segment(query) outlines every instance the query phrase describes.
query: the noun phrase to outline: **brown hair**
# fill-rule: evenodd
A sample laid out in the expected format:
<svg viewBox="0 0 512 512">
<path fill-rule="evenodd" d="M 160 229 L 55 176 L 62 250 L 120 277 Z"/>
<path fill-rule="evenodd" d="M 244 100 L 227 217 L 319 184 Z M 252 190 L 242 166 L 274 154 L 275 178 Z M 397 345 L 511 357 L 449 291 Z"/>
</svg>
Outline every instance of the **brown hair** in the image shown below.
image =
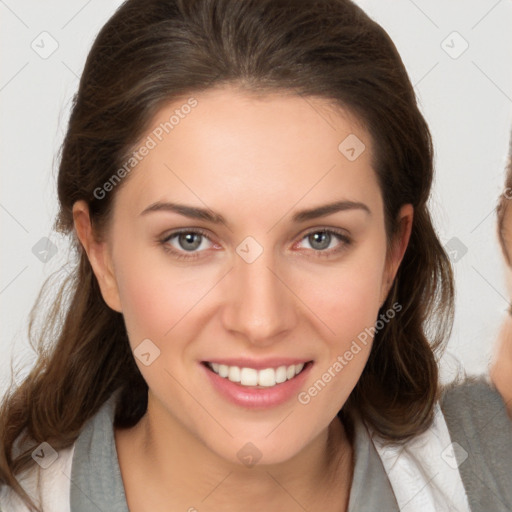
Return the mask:
<svg viewBox="0 0 512 512">
<path fill-rule="evenodd" d="M 506 168 L 505 189 L 500 196 L 497 207 L 497 215 L 498 221 L 497 225 L 498 237 L 503 254 L 508 265 L 512 266 L 511 256 L 506 245 L 512 241 L 512 226 L 510 226 L 510 222 L 512 221 L 510 213 L 508 213 L 510 206 L 510 201 L 512 198 L 512 133 L 511 135 L 509 149 L 508 160 Z"/>
<path fill-rule="evenodd" d="M 90 50 L 73 104 L 67 132 L 61 150 L 58 180 L 59 211 L 55 226 L 60 233 L 69 234 L 76 257 L 74 269 L 61 285 L 38 338 L 39 359 L 16 391 L 6 393 L 0 412 L 0 480 L 28 499 L 13 475 L 33 463 L 31 450 L 45 440 L 57 451 L 72 444 L 85 421 L 94 414 L 116 388 L 122 390 L 114 419 L 117 427 L 134 426 L 146 411 L 148 388 L 133 359 L 122 315 L 110 309 L 104 301 L 90 263 L 74 231 L 72 207 L 77 200 L 87 200 L 97 238 L 105 234 L 117 188 L 99 200 L 93 191 L 109 180 L 147 130 L 154 115 L 165 103 L 222 84 L 233 84 L 256 93 L 284 91 L 328 99 L 354 113 L 371 134 L 374 151 L 374 167 L 384 199 L 388 241 L 395 234 L 397 213 L 403 204 L 411 203 L 415 210 L 411 238 L 399 271 L 380 313 L 388 312 L 396 302 L 402 306 L 400 313 L 377 332 L 369 360 L 343 411 L 356 407 L 371 426 L 388 440 L 402 440 L 422 432 L 432 423 L 434 402 L 439 398 L 437 357 L 451 329 L 453 314 L 453 278 L 449 260 L 434 230 L 426 204 L 433 180 L 433 148 L 429 129 L 417 105 L 414 90 L 399 54 L 386 32 L 353 3 L 347 0 L 132 0 L 124 2 L 101 30 Z M 28 330 L 31 343 L 34 314 L 44 296 L 42 292 L 32 311 Z M 13 458 L 13 444 L 21 433 L 21 451 Z"/>
</svg>

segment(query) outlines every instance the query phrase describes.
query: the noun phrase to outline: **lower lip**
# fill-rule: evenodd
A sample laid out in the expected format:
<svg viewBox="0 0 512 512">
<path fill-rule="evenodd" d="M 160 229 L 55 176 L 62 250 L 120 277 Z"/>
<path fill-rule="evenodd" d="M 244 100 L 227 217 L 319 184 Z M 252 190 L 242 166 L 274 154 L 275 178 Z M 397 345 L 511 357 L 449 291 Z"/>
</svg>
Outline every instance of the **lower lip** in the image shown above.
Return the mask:
<svg viewBox="0 0 512 512">
<path fill-rule="evenodd" d="M 313 365 L 313 362 L 308 362 L 302 371 L 292 379 L 268 388 L 260 388 L 244 386 L 238 383 L 231 382 L 229 379 L 221 377 L 210 369 L 203 363 L 200 364 L 215 389 L 224 397 L 234 404 L 242 407 L 254 409 L 254 408 L 263 409 L 277 406 L 286 402 L 294 396 L 296 396 L 303 385 Z"/>
</svg>

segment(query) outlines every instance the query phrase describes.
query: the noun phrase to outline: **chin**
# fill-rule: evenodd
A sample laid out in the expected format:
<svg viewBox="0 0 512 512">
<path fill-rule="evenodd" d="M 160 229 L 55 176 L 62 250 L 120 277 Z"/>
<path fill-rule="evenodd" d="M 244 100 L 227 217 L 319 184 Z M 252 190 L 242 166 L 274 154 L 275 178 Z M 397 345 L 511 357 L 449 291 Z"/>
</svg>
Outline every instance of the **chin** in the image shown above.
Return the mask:
<svg viewBox="0 0 512 512">
<path fill-rule="evenodd" d="M 293 439 L 286 435 L 272 438 L 259 435 L 261 437 L 243 436 L 229 440 L 225 446 L 219 447 L 211 447 L 220 457 L 238 466 L 245 466 L 249 468 L 278 465 L 286 463 L 299 454 L 308 445 L 307 440 Z"/>
</svg>

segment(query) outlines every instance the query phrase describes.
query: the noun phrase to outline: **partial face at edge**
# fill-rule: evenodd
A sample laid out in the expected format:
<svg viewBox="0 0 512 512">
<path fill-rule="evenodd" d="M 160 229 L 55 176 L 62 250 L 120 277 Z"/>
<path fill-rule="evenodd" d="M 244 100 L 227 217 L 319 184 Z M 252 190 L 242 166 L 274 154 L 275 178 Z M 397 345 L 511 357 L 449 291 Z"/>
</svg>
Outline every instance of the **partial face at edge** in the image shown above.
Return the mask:
<svg viewBox="0 0 512 512">
<path fill-rule="evenodd" d="M 123 313 L 132 350 L 148 339 L 161 353 L 148 366 L 135 359 L 150 389 L 150 411 L 163 422 L 190 433 L 220 456 L 239 464 L 237 452 L 249 441 L 260 449 L 263 464 L 287 460 L 302 450 L 327 428 L 360 378 L 371 348 L 371 336 L 357 342 L 375 323 L 408 242 L 413 209 L 402 208 L 405 230 L 390 260 L 386 261 L 386 237 L 382 196 L 371 163 L 372 145 L 368 134 L 349 113 L 331 109 L 325 100 L 273 94 L 260 99 L 227 87 L 196 94 L 197 104 L 161 139 L 139 163 L 116 194 L 111 235 L 103 249 L 90 249 L 102 257 L 90 258 L 107 304 Z M 279 405 L 251 408 L 230 401 L 213 385 L 204 361 L 220 361 L 235 358 L 312 361 L 298 388 Z M 171 203 L 209 210 L 223 218 L 223 222 L 187 217 L 155 204 Z M 320 217 L 293 219 L 300 212 L 336 202 L 349 202 L 346 208 Z M 153 120 L 155 130 L 187 101 L 166 106 Z M 355 135 L 366 147 L 355 160 L 363 146 L 338 147 L 347 137 Z"/>
<path fill-rule="evenodd" d="M 507 261 L 507 255 L 508 259 L 512 258 L 512 209 L 509 201 L 512 199 L 512 190 L 508 186 L 503 193 L 501 200 L 501 207 L 503 210 L 501 222 L 498 226 L 502 252 L 505 269 L 505 279 L 509 298 L 512 298 L 512 266 Z"/>
</svg>

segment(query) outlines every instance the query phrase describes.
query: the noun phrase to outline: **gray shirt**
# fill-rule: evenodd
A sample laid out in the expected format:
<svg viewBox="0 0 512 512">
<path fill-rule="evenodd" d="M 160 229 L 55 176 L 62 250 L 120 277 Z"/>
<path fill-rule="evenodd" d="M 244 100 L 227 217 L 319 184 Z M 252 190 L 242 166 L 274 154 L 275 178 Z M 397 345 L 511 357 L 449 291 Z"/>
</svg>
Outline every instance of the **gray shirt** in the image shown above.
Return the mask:
<svg viewBox="0 0 512 512">
<path fill-rule="evenodd" d="M 459 443 L 470 455 L 460 464 L 459 469 L 472 512 L 504 512 L 512 510 L 512 423 L 509 419 L 501 395 L 483 379 L 479 377 L 446 389 L 441 400 L 441 405 L 452 440 Z M 117 393 L 114 393 L 95 415 L 86 422 L 76 442 L 72 463 L 71 484 L 71 512 L 107 511 L 112 512 L 129 512 L 120 471 L 114 438 L 113 422 Z M 349 504 L 349 512 L 399 512 L 398 504 L 380 458 L 365 426 L 356 415 L 353 422 L 354 430 L 353 444 L 355 464 Z"/>
</svg>

